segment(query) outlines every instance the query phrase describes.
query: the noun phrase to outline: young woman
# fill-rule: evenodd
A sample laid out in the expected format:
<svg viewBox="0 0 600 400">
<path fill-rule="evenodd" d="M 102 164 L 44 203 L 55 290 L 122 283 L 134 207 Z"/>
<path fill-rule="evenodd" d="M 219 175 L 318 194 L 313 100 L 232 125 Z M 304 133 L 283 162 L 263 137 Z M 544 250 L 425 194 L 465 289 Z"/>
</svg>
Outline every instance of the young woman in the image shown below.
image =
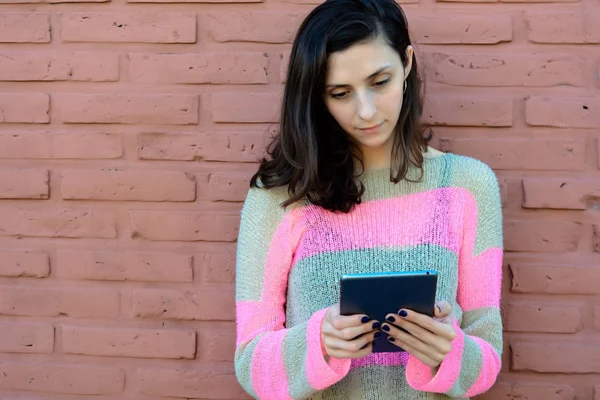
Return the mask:
<svg viewBox="0 0 600 400">
<path fill-rule="evenodd" d="M 293 45 L 281 113 L 280 131 L 252 181 L 242 213 L 238 245 L 236 287 L 237 320 L 236 375 L 243 388 L 256 399 L 390 400 L 443 399 L 474 396 L 491 388 L 501 367 L 502 325 L 499 308 L 502 256 L 502 213 L 497 179 L 489 167 L 475 159 L 440 152 L 429 147 L 419 120 L 422 111 L 421 84 L 404 14 L 394 0 L 328 0 L 314 9 L 302 24 Z M 372 321 L 365 315 L 341 316 L 339 310 L 339 277 L 345 273 L 424 270 L 438 270 L 437 304 L 434 318 L 407 310 L 391 310 L 385 321 Z M 372 353 L 372 341 L 380 334 L 407 351 L 400 353 Z"/>
</svg>

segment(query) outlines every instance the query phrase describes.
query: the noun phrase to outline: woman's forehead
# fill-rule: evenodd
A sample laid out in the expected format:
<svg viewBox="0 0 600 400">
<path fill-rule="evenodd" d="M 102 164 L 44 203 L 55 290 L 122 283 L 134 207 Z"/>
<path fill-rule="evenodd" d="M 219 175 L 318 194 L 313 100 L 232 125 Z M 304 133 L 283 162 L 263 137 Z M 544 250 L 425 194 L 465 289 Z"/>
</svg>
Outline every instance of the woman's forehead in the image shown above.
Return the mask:
<svg viewBox="0 0 600 400">
<path fill-rule="evenodd" d="M 372 75 L 383 68 L 398 68 L 401 64 L 401 59 L 395 50 L 388 45 L 377 40 L 368 42 L 356 44 L 343 51 L 330 54 L 328 59 L 327 72 L 327 85 L 344 85 L 368 79 Z"/>
</svg>

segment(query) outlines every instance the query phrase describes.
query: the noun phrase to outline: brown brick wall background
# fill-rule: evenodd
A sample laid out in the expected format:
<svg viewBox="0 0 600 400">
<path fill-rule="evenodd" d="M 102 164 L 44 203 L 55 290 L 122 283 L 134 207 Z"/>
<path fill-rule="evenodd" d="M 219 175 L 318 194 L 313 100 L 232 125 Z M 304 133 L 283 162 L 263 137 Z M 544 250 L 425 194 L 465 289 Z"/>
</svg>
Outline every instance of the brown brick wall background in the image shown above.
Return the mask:
<svg viewBox="0 0 600 400">
<path fill-rule="evenodd" d="M 116 399 L 246 399 L 233 376 L 235 243 L 240 208 L 267 134 L 274 129 L 291 40 L 302 17 L 317 3 L 312 0 L 221 1 L 151 0 L 74 1 L 66 0 L 0 0 L 0 398 L 29 400 Z M 598 0 L 458 1 L 410 0 L 402 4 L 409 17 L 417 57 L 427 81 L 426 121 L 436 124 L 436 147 L 482 159 L 494 168 L 501 182 L 504 205 L 506 246 L 503 310 L 506 330 L 503 374 L 485 400 L 600 400 L 600 350 L 600 84 L 600 4 Z"/>
</svg>

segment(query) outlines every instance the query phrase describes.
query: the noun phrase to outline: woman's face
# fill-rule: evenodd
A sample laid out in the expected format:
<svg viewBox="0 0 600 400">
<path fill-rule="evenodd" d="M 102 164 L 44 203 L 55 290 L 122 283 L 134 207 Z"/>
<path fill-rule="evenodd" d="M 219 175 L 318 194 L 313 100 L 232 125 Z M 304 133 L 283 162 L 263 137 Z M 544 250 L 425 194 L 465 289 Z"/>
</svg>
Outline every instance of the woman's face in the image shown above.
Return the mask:
<svg viewBox="0 0 600 400">
<path fill-rule="evenodd" d="M 391 47 L 381 40 L 373 40 L 352 46 L 344 51 L 333 53 L 329 56 L 325 93 L 325 106 L 338 123 L 361 149 L 365 155 L 374 151 L 391 149 L 394 129 L 398 121 L 403 102 L 403 91 L 405 78 L 411 70 L 413 50 L 412 46 L 407 47 L 406 52 L 409 61 L 405 69 L 398 53 Z"/>
</svg>

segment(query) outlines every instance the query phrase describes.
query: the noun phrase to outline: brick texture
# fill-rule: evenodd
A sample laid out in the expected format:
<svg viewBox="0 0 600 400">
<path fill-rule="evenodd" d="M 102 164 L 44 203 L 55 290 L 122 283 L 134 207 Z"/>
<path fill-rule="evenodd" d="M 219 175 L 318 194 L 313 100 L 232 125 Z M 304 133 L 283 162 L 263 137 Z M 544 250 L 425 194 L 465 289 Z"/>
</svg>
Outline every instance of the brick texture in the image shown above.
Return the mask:
<svg viewBox="0 0 600 400">
<path fill-rule="evenodd" d="M 241 210 L 251 178 L 278 128 L 283 85 L 287 76 L 292 41 L 303 18 L 322 0 L 0 0 L 0 400 L 66 400 L 94 398 L 107 400 L 248 399 L 234 375 L 236 246 Z M 596 0 L 398 0 L 407 16 L 419 69 L 426 86 L 422 118 L 434 131 L 433 147 L 482 160 L 497 173 L 504 216 L 503 315 L 505 347 L 501 376 L 494 388 L 474 400 L 600 400 L 599 342 L 600 320 L 600 81 L 600 2 Z"/>
</svg>

